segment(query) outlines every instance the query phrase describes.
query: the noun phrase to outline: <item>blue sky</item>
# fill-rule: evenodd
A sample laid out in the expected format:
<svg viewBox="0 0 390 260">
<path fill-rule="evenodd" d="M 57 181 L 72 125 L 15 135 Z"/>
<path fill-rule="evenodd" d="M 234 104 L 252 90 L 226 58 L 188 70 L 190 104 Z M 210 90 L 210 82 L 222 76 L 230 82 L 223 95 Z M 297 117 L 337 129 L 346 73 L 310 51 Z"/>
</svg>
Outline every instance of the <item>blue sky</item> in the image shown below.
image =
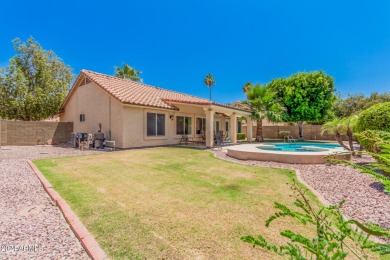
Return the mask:
<svg viewBox="0 0 390 260">
<path fill-rule="evenodd" d="M 246 81 L 265 83 L 275 78 L 289 75 L 301 71 L 323 70 L 334 77 L 337 90 L 344 95 L 348 93 L 359 93 L 368 94 L 373 91 L 381 92 L 390 91 L 390 0 L 367 1 L 326 0 L 213 1 L 193 0 L 169 1 L 36 1 L 2 1 L 0 11 L 0 67 L 5 65 L 14 53 L 11 41 L 15 36 L 25 40 L 31 35 L 46 49 L 51 49 L 78 73 L 82 68 L 108 74 L 114 74 L 114 66 L 126 62 L 137 69 L 143 71 L 142 77 L 145 83 L 208 98 L 208 89 L 202 82 L 208 72 L 214 75 L 217 83 L 213 88 L 213 100 L 225 103 L 243 99 L 242 86 Z"/>
</svg>

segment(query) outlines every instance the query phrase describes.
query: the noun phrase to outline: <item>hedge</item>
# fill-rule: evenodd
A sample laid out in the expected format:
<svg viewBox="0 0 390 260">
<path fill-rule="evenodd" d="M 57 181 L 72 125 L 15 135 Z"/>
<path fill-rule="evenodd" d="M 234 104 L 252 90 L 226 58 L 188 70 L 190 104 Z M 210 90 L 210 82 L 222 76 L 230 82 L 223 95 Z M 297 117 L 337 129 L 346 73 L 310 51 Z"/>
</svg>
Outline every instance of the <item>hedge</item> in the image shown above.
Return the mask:
<svg viewBox="0 0 390 260">
<path fill-rule="evenodd" d="M 377 130 L 390 132 L 390 102 L 384 102 L 386 103 L 381 103 L 374 105 L 360 113 L 358 120 L 354 129 L 355 132 L 362 132 L 368 130 Z"/>
<path fill-rule="evenodd" d="M 237 139 L 240 140 L 244 140 L 246 138 L 246 134 L 244 133 L 237 133 Z"/>
</svg>

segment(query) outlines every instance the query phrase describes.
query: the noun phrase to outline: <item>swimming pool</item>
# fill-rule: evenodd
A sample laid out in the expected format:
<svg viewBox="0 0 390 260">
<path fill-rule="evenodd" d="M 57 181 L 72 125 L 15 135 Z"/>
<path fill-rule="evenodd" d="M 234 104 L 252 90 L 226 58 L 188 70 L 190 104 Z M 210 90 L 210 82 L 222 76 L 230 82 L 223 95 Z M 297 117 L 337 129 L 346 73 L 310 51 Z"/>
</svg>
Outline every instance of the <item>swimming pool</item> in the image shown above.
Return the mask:
<svg viewBox="0 0 390 260">
<path fill-rule="evenodd" d="M 316 152 L 327 151 L 331 149 L 341 148 L 341 146 L 337 144 L 330 143 L 308 142 L 296 142 L 294 143 L 268 143 L 258 147 L 259 149 L 263 150 L 278 151 L 299 152 Z"/>
<path fill-rule="evenodd" d="M 352 154 L 337 144 L 333 143 L 309 142 L 297 142 L 295 143 L 264 143 L 260 144 L 256 143 L 252 144 L 251 143 L 233 146 L 227 148 L 227 155 L 234 158 L 242 160 L 247 160 L 270 161 L 283 163 L 302 164 L 322 164 L 328 162 L 328 157 L 330 156 L 335 159 L 342 160 L 351 160 Z"/>
</svg>

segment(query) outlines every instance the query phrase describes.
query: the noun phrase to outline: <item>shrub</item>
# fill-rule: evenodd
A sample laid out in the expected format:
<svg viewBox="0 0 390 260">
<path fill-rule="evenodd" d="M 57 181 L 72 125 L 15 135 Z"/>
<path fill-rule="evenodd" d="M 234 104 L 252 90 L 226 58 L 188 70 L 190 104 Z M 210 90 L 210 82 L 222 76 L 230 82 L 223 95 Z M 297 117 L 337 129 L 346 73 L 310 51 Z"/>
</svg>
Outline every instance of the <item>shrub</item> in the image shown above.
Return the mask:
<svg viewBox="0 0 390 260">
<path fill-rule="evenodd" d="M 280 131 L 279 134 L 280 137 L 283 138 L 286 136 L 290 135 L 290 131 Z"/>
<path fill-rule="evenodd" d="M 276 245 L 266 241 L 264 237 L 260 235 L 255 237 L 251 236 L 245 236 L 240 239 L 249 244 L 256 246 L 275 252 L 290 259 L 297 259 L 301 260 L 312 259 L 344 259 L 349 255 L 353 255 L 359 259 L 366 259 L 369 257 L 365 251 L 366 247 L 383 255 L 390 254 L 390 244 L 378 244 L 368 240 L 371 235 L 381 237 L 390 238 L 390 232 L 381 228 L 364 225 L 357 221 L 352 219 L 346 220 L 339 211 L 344 201 L 336 206 L 321 207 L 318 211 L 313 207 L 307 198 L 306 191 L 300 188 L 294 183 L 291 187 L 295 194 L 296 200 L 294 204 L 300 211 L 293 210 L 275 201 L 275 209 L 279 210 L 266 221 L 266 227 L 270 226 L 271 222 L 278 220 L 279 218 L 290 217 L 305 225 L 311 225 L 316 228 L 316 232 L 312 238 L 301 235 L 290 230 L 281 231 L 280 235 L 290 240 L 287 244 L 281 245 Z"/>
<path fill-rule="evenodd" d="M 374 105 L 360 113 L 359 118 L 356 124 L 355 128 L 355 132 L 362 132 L 366 130 L 378 130 L 390 132 L 390 102 L 387 102 Z"/>
<path fill-rule="evenodd" d="M 246 138 L 246 134 L 244 133 L 237 133 L 237 139 L 240 140 L 244 140 Z"/>
<path fill-rule="evenodd" d="M 359 165 L 355 163 L 347 161 L 340 161 L 346 164 L 350 165 L 361 170 L 364 173 L 370 174 L 384 185 L 384 191 L 390 195 L 390 132 L 369 130 L 356 134 L 357 139 L 361 145 L 376 161 L 373 163 L 368 163 L 363 165 Z M 336 162 L 338 160 L 331 160 Z"/>
<path fill-rule="evenodd" d="M 369 130 L 356 134 L 356 137 L 360 145 L 362 145 L 364 149 L 368 151 L 368 152 L 377 153 L 381 153 L 381 146 L 386 145 L 390 145 L 390 132 Z"/>
</svg>

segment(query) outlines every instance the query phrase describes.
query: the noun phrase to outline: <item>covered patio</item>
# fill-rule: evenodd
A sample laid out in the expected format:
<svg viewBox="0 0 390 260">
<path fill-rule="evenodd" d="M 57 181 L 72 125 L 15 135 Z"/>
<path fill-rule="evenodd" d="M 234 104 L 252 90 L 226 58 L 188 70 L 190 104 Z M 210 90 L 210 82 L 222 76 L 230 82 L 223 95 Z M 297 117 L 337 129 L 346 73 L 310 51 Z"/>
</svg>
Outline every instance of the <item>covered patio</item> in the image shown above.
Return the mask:
<svg viewBox="0 0 390 260">
<path fill-rule="evenodd" d="M 217 133 L 223 133 L 224 136 L 228 136 L 230 140 L 230 144 L 237 144 L 238 122 L 239 118 L 244 117 L 248 125 L 252 124 L 251 112 L 245 110 L 237 109 L 233 107 L 212 102 L 199 103 L 167 100 L 163 100 L 178 108 L 179 111 L 183 111 L 184 113 L 177 112 L 173 115 L 176 121 L 175 125 L 176 129 L 176 137 L 179 134 L 187 136 L 192 140 L 194 144 L 199 145 L 200 142 L 207 147 L 214 147 Z M 248 142 L 252 142 L 252 127 L 246 127 L 246 135 Z M 186 121 L 190 112 L 191 114 L 189 123 Z M 183 122 L 183 126 L 181 126 L 181 122 Z"/>
<path fill-rule="evenodd" d="M 216 114 L 222 114 L 223 117 L 228 117 L 229 126 L 227 130 L 225 125 L 225 131 L 228 131 L 231 142 L 231 144 L 236 144 L 237 142 L 238 118 L 245 117 L 246 122 L 250 125 L 252 124 L 251 113 L 246 111 L 237 110 L 229 107 L 225 107 L 213 105 L 210 105 L 203 108 L 205 112 L 206 118 L 206 126 L 205 137 L 206 137 L 205 141 L 207 147 L 214 147 L 214 134 L 220 130 L 216 128 L 216 123 L 208 123 L 211 122 L 215 122 Z M 247 132 L 246 134 L 248 142 L 252 142 L 252 127 L 247 127 Z"/>
</svg>

